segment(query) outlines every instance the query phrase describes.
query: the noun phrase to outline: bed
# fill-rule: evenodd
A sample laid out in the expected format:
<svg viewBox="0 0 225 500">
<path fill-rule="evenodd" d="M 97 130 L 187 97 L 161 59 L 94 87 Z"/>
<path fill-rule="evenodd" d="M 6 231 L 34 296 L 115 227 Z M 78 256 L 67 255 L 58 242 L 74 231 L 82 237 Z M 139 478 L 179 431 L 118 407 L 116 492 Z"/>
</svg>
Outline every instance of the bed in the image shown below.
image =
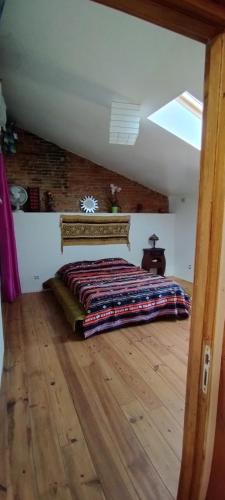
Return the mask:
<svg viewBox="0 0 225 500">
<path fill-rule="evenodd" d="M 188 317 L 190 312 L 190 298 L 181 286 L 168 278 L 152 274 L 120 258 L 113 258 L 90 261 L 84 261 L 69 263 L 60 268 L 56 277 L 46 282 L 43 288 L 51 288 L 63 308 L 67 318 L 74 330 L 79 329 L 85 338 L 100 333 L 128 326 L 151 322 L 160 319 L 183 319 Z"/>
</svg>

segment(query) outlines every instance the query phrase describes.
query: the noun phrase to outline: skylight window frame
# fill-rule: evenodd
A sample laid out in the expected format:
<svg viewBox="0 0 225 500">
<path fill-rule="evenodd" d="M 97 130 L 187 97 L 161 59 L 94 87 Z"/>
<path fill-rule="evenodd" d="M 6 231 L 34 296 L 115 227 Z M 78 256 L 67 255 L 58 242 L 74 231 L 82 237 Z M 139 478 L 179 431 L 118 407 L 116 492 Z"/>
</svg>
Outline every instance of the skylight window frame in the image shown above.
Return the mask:
<svg viewBox="0 0 225 500">
<path fill-rule="evenodd" d="M 200 101 L 187 91 L 186 91 L 176 98 L 176 101 L 186 108 L 186 109 L 194 114 L 200 119 L 202 119 L 203 111 L 203 103 Z"/>
<path fill-rule="evenodd" d="M 202 136 L 202 127 L 203 105 L 198 99 L 191 95 L 187 90 L 178 96 L 165 104 L 146 117 L 147 119 L 178 139 L 183 141 L 199 151 L 201 150 Z"/>
</svg>

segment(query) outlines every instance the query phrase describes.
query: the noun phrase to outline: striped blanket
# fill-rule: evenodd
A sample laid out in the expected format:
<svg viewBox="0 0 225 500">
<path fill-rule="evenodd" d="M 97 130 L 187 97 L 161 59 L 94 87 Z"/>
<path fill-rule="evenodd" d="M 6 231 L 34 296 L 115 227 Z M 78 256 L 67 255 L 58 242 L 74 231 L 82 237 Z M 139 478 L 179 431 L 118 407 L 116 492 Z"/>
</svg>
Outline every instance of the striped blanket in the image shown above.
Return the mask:
<svg viewBox="0 0 225 500">
<path fill-rule="evenodd" d="M 113 329 L 152 321 L 159 318 L 187 318 L 190 310 L 190 298 L 178 284 L 166 278 L 151 274 L 129 263 L 123 259 L 116 258 L 114 259 L 104 259 L 96 261 L 86 261 L 71 263 L 64 266 L 58 271 L 60 277 L 78 299 L 86 313 L 85 318 L 82 322 L 84 336 L 88 337 L 94 334 Z"/>
</svg>

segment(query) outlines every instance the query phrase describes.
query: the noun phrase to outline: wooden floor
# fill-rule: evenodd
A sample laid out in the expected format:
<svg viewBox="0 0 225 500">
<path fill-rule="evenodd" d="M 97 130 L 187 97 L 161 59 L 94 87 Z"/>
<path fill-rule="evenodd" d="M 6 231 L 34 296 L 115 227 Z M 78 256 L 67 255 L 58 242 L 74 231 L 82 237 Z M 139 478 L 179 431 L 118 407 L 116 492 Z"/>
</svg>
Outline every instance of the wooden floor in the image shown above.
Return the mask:
<svg viewBox="0 0 225 500">
<path fill-rule="evenodd" d="M 31 500 L 37 499 L 84 500 L 172 499 L 176 497 L 180 467 L 189 330 L 189 321 L 163 322 L 120 330 L 83 341 L 75 339 L 51 293 L 24 294 L 17 302 L 5 307 L 6 343 L 5 363 L 0 403 L 0 499 Z"/>
</svg>

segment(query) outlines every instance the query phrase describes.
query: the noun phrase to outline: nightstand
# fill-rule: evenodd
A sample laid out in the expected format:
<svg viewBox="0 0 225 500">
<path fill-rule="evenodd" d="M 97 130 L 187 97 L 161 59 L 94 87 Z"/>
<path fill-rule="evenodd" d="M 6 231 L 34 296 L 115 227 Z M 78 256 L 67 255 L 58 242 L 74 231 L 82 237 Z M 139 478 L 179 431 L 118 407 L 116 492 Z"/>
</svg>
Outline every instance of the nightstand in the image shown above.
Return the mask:
<svg viewBox="0 0 225 500">
<path fill-rule="evenodd" d="M 142 261 L 142 268 L 155 274 L 158 274 L 164 276 L 166 264 L 165 254 L 164 256 L 165 249 L 154 247 L 156 248 L 151 248 L 143 249 L 143 253 L 144 253 Z"/>
</svg>

